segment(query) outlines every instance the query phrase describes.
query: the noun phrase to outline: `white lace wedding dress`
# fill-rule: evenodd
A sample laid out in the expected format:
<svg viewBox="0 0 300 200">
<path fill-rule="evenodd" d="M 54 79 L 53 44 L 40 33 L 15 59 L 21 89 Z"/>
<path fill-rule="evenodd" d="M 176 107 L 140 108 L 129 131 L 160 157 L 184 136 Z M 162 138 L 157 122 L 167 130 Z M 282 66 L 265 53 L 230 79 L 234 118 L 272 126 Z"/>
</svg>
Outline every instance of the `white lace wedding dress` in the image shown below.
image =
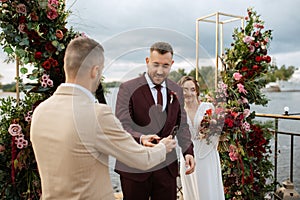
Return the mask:
<svg viewBox="0 0 300 200">
<path fill-rule="evenodd" d="M 183 157 L 181 153 L 180 166 L 180 176 L 182 185 L 183 195 L 184 200 L 224 200 L 224 194 L 219 154 L 217 150 L 218 140 L 219 140 L 218 136 L 214 136 L 209 140 L 213 141 L 208 145 L 206 139 L 198 140 L 195 137 L 197 134 L 200 123 L 206 111 L 211 108 L 213 109 L 213 105 L 211 103 L 201 102 L 195 115 L 193 122 L 188 118 L 188 122 L 194 145 L 194 153 L 196 165 L 195 172 L 189 175 L 185 175 L 185 162 Z"/>
</svg>

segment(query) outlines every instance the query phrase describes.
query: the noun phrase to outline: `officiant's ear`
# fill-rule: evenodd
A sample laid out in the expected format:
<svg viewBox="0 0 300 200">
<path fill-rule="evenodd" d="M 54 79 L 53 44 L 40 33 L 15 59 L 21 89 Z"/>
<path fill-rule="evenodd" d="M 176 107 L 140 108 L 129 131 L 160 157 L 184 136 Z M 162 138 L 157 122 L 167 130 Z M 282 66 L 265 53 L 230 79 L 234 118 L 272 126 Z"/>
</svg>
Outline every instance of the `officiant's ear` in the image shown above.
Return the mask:
<svg viewBox="0 0 300 200">
<path fill-rule="evenodd" d="M 101 76 L 101 70 L 100 66 L 96 65 L 92 67 L 91 74 L 91 78 L 97 78 Z"/>
</svg>

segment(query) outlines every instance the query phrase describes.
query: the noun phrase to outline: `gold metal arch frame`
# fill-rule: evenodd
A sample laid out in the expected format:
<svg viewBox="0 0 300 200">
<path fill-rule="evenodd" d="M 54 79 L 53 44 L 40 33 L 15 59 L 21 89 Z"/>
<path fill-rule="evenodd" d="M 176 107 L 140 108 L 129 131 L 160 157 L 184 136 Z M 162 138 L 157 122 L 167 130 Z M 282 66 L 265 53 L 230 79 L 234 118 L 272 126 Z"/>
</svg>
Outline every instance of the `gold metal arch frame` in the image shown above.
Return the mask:
<svg viewBox="0 0 300 200">
<path fill-rule="evenodd" d="M 215 88 L 217 87 L 218 77 L 218 73 L 219 55 L 222 55 L 224 50 L 223 47 L 223 25 L 232 22 L 239 20 L 241 21 L 241 25 L 243 29 L 244 27 L 244 17 L 220 12 L 218 12 L 202 17 L 196 19 L 196 79 L 198 82 L 199 76 L 198 78 L 199 62 L 199 47 L 200 43 L 199 36 L 199 22 L 204 22 L 215 23 L 215 52 Z M 229 18 L 229 19 L 224 20 L 220 20 L 220 16 L 230 17 Z M 215 17 L 215 19 L 212 18 Z"/>
</svg>

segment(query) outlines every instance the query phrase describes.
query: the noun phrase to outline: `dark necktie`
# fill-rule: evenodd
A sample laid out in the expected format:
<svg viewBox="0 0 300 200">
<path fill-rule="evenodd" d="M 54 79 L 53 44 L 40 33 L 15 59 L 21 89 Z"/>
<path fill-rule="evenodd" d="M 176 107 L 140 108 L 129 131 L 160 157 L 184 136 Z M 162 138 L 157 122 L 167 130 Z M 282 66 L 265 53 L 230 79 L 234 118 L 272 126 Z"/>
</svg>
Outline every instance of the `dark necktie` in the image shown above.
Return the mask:
<svg viewBox="0 0 300 200">
<path fill-rule="evenodd" d="M 155 89 L 157 90 L 157 105 L 159 105 L 163 106 L 163 99 L 161 89 L 163 87 L 159 84 L 160 85 L 155 85 Z"/>
</svg>

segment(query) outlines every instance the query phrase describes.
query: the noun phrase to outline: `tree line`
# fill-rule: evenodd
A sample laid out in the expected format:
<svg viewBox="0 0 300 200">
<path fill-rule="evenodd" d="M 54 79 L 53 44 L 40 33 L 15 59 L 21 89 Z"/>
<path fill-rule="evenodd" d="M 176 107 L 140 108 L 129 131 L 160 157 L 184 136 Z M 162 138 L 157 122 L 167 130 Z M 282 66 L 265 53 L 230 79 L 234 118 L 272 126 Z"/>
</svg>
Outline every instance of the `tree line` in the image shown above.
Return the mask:
<svg viewBox="0 0 300 200">
<path fill-rule="evenodd" d="M 267 83 L 271 82 L 275 82 L 278 80 L 285 80 L 283 81 L 289 80 L 297 68 L 295 66 L 291 66 L 285 67 L 287 66 L 283 65 L 279 67 L 275 65 L 270 65 L 270 69 L 265 78 L 266 82 Z M 199 79 L 198 81 L 200 86 L 200 90 L 203 91 L 214 88 L 215 68 L 216 67 L 210 66 L 202 66 L 198 71 L 198 75 Z M 181 77 L 186 75 L 195 77 L 196 75 L 196 69 L 191 70 L 190 72 L 186 72 L 184 68 L 180 68 L 178 69 L 170 72 L 169 77 L 172 81 L 178 82 Z M 7 84 L 1 84 L 1 81 L 0 84 L 0 89 L 4 91 L 5 92 L 15 92 L 16 90 L 16 83 L 14 82 Z M 103 81 L 104 88 L 109 88 L 118 87 L 121 83 L 117 81 L 107 82 Z M 0 73 L 0 81 L 2 77 L 3 77 Z"/>
</svg>

